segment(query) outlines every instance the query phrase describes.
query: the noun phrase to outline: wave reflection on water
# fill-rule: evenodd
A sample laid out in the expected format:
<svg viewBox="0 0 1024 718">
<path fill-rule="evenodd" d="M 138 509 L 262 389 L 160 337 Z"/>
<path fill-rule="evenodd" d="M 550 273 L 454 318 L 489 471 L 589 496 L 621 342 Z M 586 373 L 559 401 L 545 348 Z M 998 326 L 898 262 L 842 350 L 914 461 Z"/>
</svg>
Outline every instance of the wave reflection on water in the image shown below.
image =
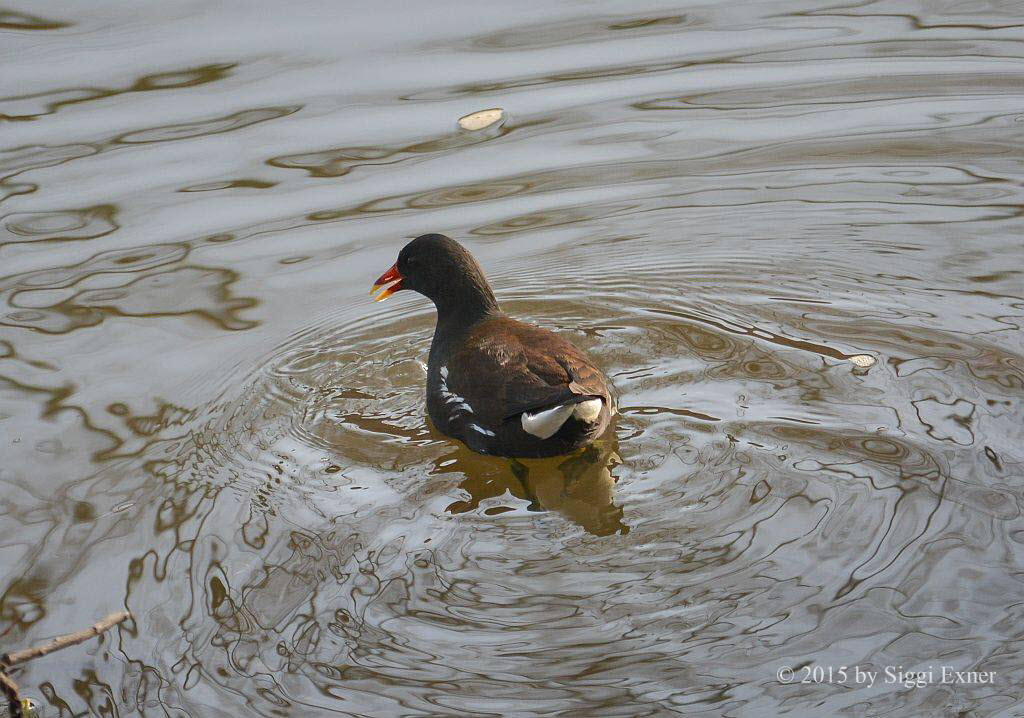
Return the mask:
<svg viewBox="0 0 1024 718">
<path fill-rule="evenodd" d="M 28 664 L 15 678 L 52 714 L 290 715 L 780 714 L 1012 715 L 1023 700 L 1020 650 L 1022 321 L 1020 15 L 995 2 L 927 7 L 884 1 L 844 7 L 774 1 L 740 9 L 712 5 L 489 9 L 463 3 L 420 9 L 384 5 L 338 11 L 319 2 L 246 14 L 228 6 L 157 5 L 127 17 L 116 3 L 0 14 L 18 79 L 0 90 L 0 378 L 3 451 L 0 627 L 5 646 L 36 643 L 124 606 L 136 617 L 114 635 Z M 507 312 L 560 332 L 597 356 L 618 391 L 622 415 L 606 441 L 570 457 L 520 462 L 475 455 L 425 424 L 422 383 L 433 318 L 423 299 L 401 296 L 375 306 L 364 293 L 409 235 L 441 230 L 464 240 L 484 263 Z M 997 672 L 996 685 L 865 686 L 777 681 L 782 666 L 952 667 Z M 455 118 L 492 105 L 506 107 L 509 120 L 488 132 L 459 133 Z"/>
</svg>

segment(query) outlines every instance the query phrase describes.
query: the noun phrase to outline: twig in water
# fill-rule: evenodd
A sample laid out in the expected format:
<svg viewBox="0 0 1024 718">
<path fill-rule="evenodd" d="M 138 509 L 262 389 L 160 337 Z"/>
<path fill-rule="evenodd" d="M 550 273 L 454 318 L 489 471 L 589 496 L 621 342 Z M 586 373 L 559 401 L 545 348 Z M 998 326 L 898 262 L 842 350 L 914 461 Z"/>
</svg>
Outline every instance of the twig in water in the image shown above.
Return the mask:
<svg viewBox="0 0 1024 718">
<path fill-rule="evenodd" d="M 111 614 L 87 629 L 55 638 L 47 644 L 22 650 L 3 654 L 0 658 L 0 687 L 7 698 L 11 718 L 22 718 L 23 714 L 19 690 L 17 685 L 7 674 L 7 669 L 13 666 L 70 646 L 79 644 L 101 634 L 131 617 L 129 612 L 124 611 Z"/>
</svg>

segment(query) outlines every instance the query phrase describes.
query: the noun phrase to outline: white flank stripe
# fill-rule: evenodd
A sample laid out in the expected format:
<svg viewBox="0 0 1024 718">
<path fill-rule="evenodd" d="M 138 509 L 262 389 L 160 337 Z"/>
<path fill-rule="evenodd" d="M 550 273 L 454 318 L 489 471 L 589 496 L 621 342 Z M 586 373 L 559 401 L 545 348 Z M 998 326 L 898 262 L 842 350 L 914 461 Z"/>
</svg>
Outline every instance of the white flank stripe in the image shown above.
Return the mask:
<svg viewBox="0 0 1024 718">
<path fill-rule="evenodd" d="M 461 415 L 468 415 L 474 413 L 473 409 L 464 398 L 449 390 L 447 384 L 447 380 L 449 373 L 446 366 L 442 366 L 439 370 L 440 381 L 439 386 L 440 394 L 449 410 L 449 420 L 453 421 Z M 484 428 L 476 423 L 469 423 L 467 427 L 485 436 L 495 436 L 494 432 Z"/>
</svg>

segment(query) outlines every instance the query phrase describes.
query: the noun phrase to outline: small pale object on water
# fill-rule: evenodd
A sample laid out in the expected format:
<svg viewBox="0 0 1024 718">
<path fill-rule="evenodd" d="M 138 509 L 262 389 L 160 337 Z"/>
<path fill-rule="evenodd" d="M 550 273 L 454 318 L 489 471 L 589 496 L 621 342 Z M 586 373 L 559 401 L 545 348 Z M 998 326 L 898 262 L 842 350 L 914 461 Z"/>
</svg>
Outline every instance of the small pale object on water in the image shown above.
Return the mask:
<svg viewBox="0 0 1024 718">
<path fill-rule="evenodd" d="M 866 368 L 871 366 L 877 361 L 872 355 L 861 354 L 863 355 L 855 355 L 848 357 L 849 361 L 856 366 Z"/>
<path fill-rule="evenodd" d="M 465 115 L 458 120 L 458 124 L 462 129 L 471 131 L 485 128 L 497 122 L 503 118 L 505 112 L 500 108 L 490 108 Z"/>
</svg>

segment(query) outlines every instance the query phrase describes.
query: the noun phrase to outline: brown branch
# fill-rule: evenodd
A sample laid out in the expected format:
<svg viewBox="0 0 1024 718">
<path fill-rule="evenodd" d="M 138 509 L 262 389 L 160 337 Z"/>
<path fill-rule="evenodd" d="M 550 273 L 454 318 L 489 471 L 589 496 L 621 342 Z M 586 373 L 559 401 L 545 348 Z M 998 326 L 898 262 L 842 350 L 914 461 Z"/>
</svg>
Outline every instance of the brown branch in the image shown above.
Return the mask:
<svg viewBox="0 0 1024 718">
<path fill-rule="evenodd" d="M 16 683 L 5 673 L 0 670 L 0 688 L 6 697 L 8 704 L 8 713 L 11 718 L 23 718 L 22 706 L 19 689 Z"/>
<path fill-rule="evenodd" d="M 79 644 L 101 634 L 131 617 L 130 613 L 126 611 L 111 614 L 87 629 L 74 633 L 56 637 L 48 644 L 18 651 L 3 654 L 0 658 L 0 666 L 5 668 L 16 665 L 67 647 Z"/>
</svg>

